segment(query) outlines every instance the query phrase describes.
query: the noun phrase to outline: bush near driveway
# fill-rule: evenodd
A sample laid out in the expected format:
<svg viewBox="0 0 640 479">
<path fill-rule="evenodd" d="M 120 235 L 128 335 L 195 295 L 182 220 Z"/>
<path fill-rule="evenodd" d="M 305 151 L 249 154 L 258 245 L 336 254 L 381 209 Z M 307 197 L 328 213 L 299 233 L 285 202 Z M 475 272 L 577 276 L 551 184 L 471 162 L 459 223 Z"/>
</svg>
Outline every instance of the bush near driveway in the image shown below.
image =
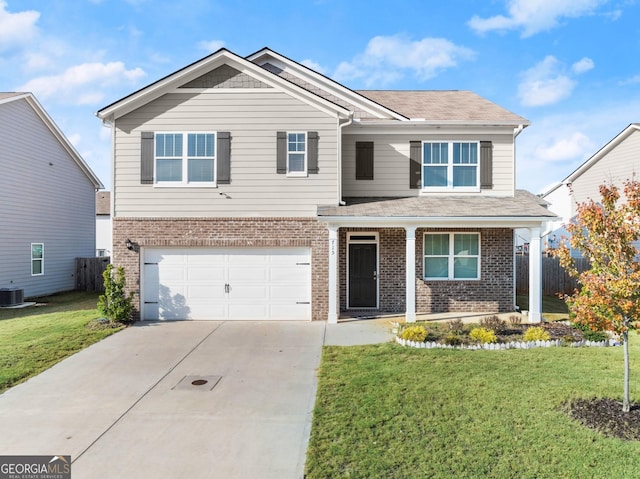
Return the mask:
<svg viewBox="0 0 640 479">
<path fill-rule="evenodd" d="M 100 329 L 90 329 L 85 326 L 100 316 L 96 308 L 98 293 L 71 292 L 37 299 L 42 305 L 16 309 L 0 309 L 0 393 L 11 387 L 39 373 L 65 358 L 117 331 L 122 328 Z"/>
</svg>

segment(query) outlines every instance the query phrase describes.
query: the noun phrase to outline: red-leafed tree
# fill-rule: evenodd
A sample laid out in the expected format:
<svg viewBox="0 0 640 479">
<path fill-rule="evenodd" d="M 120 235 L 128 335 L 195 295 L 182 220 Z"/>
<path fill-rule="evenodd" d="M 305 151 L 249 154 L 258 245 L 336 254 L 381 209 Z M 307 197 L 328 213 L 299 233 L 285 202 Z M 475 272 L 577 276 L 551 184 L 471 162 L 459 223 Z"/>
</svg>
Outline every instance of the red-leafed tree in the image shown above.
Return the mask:
<svg viewBox="0 0 640 479">
<path fill-rule="evenodd" d="M 633 328 L 640 312 L 640 253 L 634 244 L 640 237 L 640 181 L 625 181 L 622 198 L 619 188 L 613 185 L 601 185 L 599 189 L 601 198 L 599 203 L 592 200 L 579 204 L 575 220 L 565 228 L 571 235 L 569 240 L 572 247 L 581 251 L 590 263 L 590 269 L 579 274 L 565 242 L 554 252 L 563 267 L 581 283 L 581 289 L 565 299 L 574 321 L 588 326 L 594 330 L 610 331 L 619 335 L 623 343 L 624 353 L 624 379 L 623 412 L 630 412 L 629 387 L 629 362 L 628 331 Z"/>
</svg>

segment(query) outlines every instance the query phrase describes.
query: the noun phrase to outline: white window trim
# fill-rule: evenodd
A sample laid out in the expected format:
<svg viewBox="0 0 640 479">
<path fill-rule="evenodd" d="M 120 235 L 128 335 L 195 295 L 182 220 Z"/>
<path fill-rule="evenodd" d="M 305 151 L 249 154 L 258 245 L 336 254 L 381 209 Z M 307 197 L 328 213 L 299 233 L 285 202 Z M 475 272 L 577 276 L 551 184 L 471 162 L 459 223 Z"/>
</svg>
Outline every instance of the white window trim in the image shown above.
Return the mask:
<svg viewBox="0 0 640 479">
<path fill-rule="evenodd" d="M 286 143 L 287 147 L 286 154 L 286 166 L 287 170 L 286 175 L 288 177 L 308 177 L 308 151 L 309 147 L 308 142 L 308 136 L 306 131 L 286 131 L 287 139 Z M 303 134 L 304 136 L 305 147 L 304 154 L 304 166 L 303 171 L 299 171 L 291 172 L 289 169 L 290 162 L 289 157 L 290 154 L 298 154 L 301 152 L 295 151 L 289 151 L 289 134 Z"/>
<path fill-rule="evenodd" d="M 217 131 L 158 131 L 154 133 L 154 179 L 155 177 L 154 187 L 171 188 L 179 187 L 198 188 L 208 188 L 217 187 L 217 154 L 217 146 L 218 142 Z M 210 182 L 188 182 L 188 134 L 214 134 L 214 153 L 213 157 L 198 157 L 196 158 L 213 159 L 213 171 L 214 181 Z M 182 155 L 182 181 L 157 181 L 157 163 L 158 157 L 156 153 L 156 141 L 155 139 L 158 134 L 163 135 L 178 134 L 183 136 Z M 176 158 L 174 157 L 161 157 L 161 159 L 168 158 Z"/>
<path fill-rule="evenodd" d="M 422 258 L 423 268 L 423 279 L 430 281 L 477 281 L 481 279 L 481 260 L 482 256 L 481 243 L 481 235 L 479 232 L 459 231 L 430 231 L 423 234 Z M 454 238 L 456 234 L 472 234 L 478 237 L 478 255 L 473 255 L 457 256 L 467 258 L 472 257 L 477 257 L 477 277 L 473 278 L 454 278 L 454 260 L 456 257 L 454 254 Z M 448 262 L 448 277 L 427 277 L 425 273 L 425 260 L 427 256 L 424 251 L 425 239 L 427 235 L 445 235 L 443 234 L 449 235 L 449 252 L 447 256 Z M 436 256 L 428 256 L 431 257 L 440 257 L 440 255 Z"/>
<path fill-rule="evenodd" d="M 458 192 L 480 192 L 480 141 L 458 140 L 436 140 L 426 141 L 422 141 L 421 152 L 421 172 L 422 192 L 449 192 L 453 191 Z M 442 187 L 424 186 L 424 150 L 425 144 L 433 144 L 435 143 L 446 143 L 449 145 L 448 150 L 447 175 L 447 187 Z M 476 176 L 476 186 L 468 187 L 453 186 L 453 171 L 455 167 L 453 163 L 453 143 L 477 144 Z M 435 164 L 432 166 L 445 166 L 445 164 Z M 462 166 L 473 166 L 471 165 L 463 164 Z"/>
<path fill-rule="evenodd" d="M 31 261 L 30 264 L 31 272 L 31 276 L 40 276 L 44 275 L 44 256 L 45 258 L 44 249 L 44 243 L 31 243 L 30 257 Z M 36 245 L 40 245 L 42 250 L 42 257 L 40 258 L 34 258 L 33 255 L 33 247 Z M 39 273 L 34 273 L 34 269 L 33 267 L 34 261 L 41 261 L 41 272 Z"/>
</svg>

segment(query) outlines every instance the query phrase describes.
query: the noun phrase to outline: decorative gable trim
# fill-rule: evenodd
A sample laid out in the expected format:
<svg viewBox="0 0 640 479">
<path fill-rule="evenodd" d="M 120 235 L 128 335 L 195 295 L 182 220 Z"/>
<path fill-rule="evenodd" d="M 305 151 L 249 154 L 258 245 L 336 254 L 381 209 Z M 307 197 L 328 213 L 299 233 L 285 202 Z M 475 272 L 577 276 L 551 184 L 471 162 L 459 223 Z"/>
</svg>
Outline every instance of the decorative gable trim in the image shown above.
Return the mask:
<svg viewBox="0 0 640 479">
<path fill-rule="evenodd" d="M 219 88 L 272 88 L 259 80 L 228 65 L 223 65 L 179 87 L 179 89 L 196 89 Z"/>
<path fill-rule="evenodd" d="M 96 115 L 104 122 L 108 123 L 172 91 L 178 91 L 179 87 L 199 78 L 223 65 L 227 65 L 271 87 L 276 88 L 329 115 L 349 118 L 350 111 L 282 78 L 239 56 L 223 48 L 212 54 L 173 73 L 99 110 Z"/>
</svg>

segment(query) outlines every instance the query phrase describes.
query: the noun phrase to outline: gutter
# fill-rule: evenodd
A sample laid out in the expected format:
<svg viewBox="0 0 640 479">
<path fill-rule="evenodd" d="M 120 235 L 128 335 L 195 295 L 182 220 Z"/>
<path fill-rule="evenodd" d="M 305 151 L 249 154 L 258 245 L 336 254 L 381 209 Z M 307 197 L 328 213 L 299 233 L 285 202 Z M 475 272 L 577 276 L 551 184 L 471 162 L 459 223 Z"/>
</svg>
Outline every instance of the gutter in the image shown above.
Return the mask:
<svg viewBox="0 0 640 479">
<path fill-rule="evenodd" d="M 350 126 L 353 122 L 353 112 L 350 112 L 349 116 L 346 122 L 342 123 L 338 123 L 338 128 L 337 149 L 338 147 L 337 156 L 338 160 L 337 164 L 338 190 L 338 204 L 341 206 L 345 206 L 346 204 L 342 197 L 342 144 L 343 128 Z"/>
</svg>

